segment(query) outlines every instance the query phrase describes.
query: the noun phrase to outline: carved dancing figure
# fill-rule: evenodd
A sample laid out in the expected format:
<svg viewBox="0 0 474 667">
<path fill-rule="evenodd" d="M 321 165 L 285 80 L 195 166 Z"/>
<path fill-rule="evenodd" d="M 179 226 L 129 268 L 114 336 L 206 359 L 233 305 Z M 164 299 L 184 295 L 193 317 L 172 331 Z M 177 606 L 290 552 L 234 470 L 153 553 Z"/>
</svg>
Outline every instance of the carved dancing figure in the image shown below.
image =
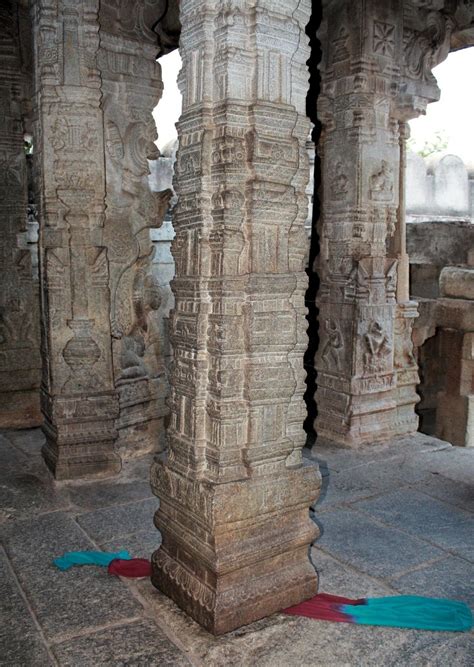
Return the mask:
<svg viewBox="0 0 474 667">
<path fill-rule="evenodd" d="M 364 336 L 364 342 L 366 349 L 364 356 L 364 366 L 366 370 L 373 371 L 378 371 L 383 370 L 385 361 L 390 355 L 392 351 L 388 336 L 384 333 L 382 325 L 378 321 L 373 321 L 369 326 L 367 333 Z"/>
<path fill-rule="evenodd" d="M 370 187 L 372 199 L 391 199 L 393 191 L 394 180 L 393 175 L 393 170 L 387 160 L 382 160 L 380 170 L 372 175 L 370 179 Z"/>
<path fill-rule="evenodd" d="M 328 367 L 334 365 L 338 371 L 340 368 L 340 352 L 343 348 L 344 345 L 342 335 L 338 325 L 334 320 L 330 319 L 326 320 L 325 327 L 327 338 L 322 351 L 322 359 Z"/>
<path fill-rule="evenodd" d="M 133 304 L 135 320 L 129 332 L 122 340 L 121 363 L 122 371 L 119 379 L 127 379 L 143 377 L 147 377 L 149 373 L 144 359 L 147 345 L 151 343 L 155 348 L 158 344 L 158 337 L 156 332 L 151 332 L 148 318 L 150 313 L 159 309 L 161 302 L 161 295 L 155 278 L 151 275 L 146 276 L 144 281 L 139 271 L 136 282 L 133 298 Z M 160 351 L 156 350 L 156 355 Z"/>
</svg>

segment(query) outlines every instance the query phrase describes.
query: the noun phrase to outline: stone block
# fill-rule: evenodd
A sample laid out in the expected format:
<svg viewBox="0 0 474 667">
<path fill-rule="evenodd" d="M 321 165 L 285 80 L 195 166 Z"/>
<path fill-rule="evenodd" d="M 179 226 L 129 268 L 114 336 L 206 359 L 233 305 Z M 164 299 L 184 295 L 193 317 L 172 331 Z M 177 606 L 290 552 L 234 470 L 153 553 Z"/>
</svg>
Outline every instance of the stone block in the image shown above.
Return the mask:
<svg viewBox="0 0 474 667">
<path fill-rule="evenodd" d="M 15 582 L 14 575 L 3 552 L 0 550 L 0 612 L 2 621 L 0 625 L 0 664 L 9 667 L 16 665 L 26 665 L 33 667 L 47 667 L 54 664 L 43 641 L 19 587 Z"/>
<path fill-rule="evenodd" d="M 414 490 L 405 489 L 368 500 L 358 501 L 352 506 L 365 512 L 375 519 L 404 531 L 438 546 L 449 552 L 457 554 L 469 560 L 474 560 L 474 543 L 472 538 L 474 534 L 474 518 L 471 514 L 420 493 Z"/>
<path fill-rule="evenodd" d="M 106 629 L 89 635 L 68 640 L 54 645 L 53 651 L 61 667 L 117 667 L 117 665 L 133 665 L 137 666 L 156 665 L 163 667 L 183 667 L 191 664 L 187 659 L 158 627 L 148 620 L 143 620 Z"/>
<path fill-rule="evenodd" d="M 18 578 L 37 618 L 47 638 L 58 642 L 70 635 L 91 632 L 102 626 L 119 623 L 129 619 L 134 619 L 141 614 L 142 608 L 118 578 L 107 576 L 105 569 L 94 567 L 76 567 L 64 572 L 55 567 L 52 562 L 54 558 L 68 551 L 96 549 L 96 545 L 90 540 L 74 521 L 62 512 L 54 512 L 34 519 L 19 522 L 3 529 L 5 548 Z"/>
<path fill-rule="evenodd" d="M 442 269 L 440 276 L 440 294 L 445 297 L 457 298 L 461 299 L 474 300 L 474 268 L 452 267 L 446 267 Z"/>
<path fill-rule="evenodd" d="M 418 595 L 442 598 L 449 598 L 466 602 L 469 606 L 474 607 L 474 579 L 468 574 L 473 568 L 464 559 L 453 556 L 448 556 L 405 575 L 391 578 L 389 584 L 401 594 L 408 595 Z"/>
<path fill-rule="evenodd" d="M 153 516 L 158 506 L 157 498 L 153 498 L 108 508 L 100 509 L 80 515 L 77 519 L 78 522 L 93 540 L 100 544 L 135 532 L 141 530 L 145 530 L 153 526 Z"/>
<path fill-rule="evenodd" d="M 444 556 L 443 551 L 394 527 L 385 526 L 352 509 L 338 509 L 325 512 L 319 522 L 322 532 L 318 545 L 322 549 L 339 560 L 375 577 L 386 578 L 397 575 L 418 567 L 426 562 Z"/>
</svg>

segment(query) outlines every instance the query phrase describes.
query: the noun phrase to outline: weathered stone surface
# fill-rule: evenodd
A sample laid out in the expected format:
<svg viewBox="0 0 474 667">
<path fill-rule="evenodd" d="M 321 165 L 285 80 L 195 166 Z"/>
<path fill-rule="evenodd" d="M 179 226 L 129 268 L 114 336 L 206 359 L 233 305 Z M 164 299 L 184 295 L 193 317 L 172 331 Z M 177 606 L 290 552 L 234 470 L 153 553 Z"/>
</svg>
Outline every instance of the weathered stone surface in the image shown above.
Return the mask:
<svg viewBox="0 0 474 667">
<path fill-rule="evenodd" d="M 456 298 L 466 299 L 474 301 L 474 269 L 461 267 L 446 267 L 441 271 L 440 278 L 440 292 L 442 296 Z"/>
<path fill-rule="evenodd" d="M 342 562 L 352 565 L 363 572 L 378 577 L 389 577 L 404 573 L 430 560 L 440 559 L 444 554 L 440 549 L 393 527 L 385 526 L 351 509 L 338 509 L 325 512 L 319 521 L 322 531 L 318 546 Z"/>
<path fill-rule="evenodd" d="M 119 407 L 114 385 L 111 340 L 109 270 L 108 256 L 103 237 L 105 197 L 104 144 L 101 81 L 97 58 L 99 50 L 98 18 L 99 2 L 95 0 L 72 4 L 66 0 L 37 0 L 32 13 L 35 72 L 34 100 L 35 174 L 36 198 L 42 232 L 40 236 L 43 376 L 42 385 L 42 409 L 45 416 L 44 430 L 47 442 L 43 450 L 46 461 L 58 479 L 114 474 L 120 470 L 120 459 L 113 445 L 117 436 L 115 425 Z"/>
<path fill-rule="evenodd" d="M 289 665 L 310 666 L 317 664 L 339 667 L 343 665 L 372 665 L 403 666 L 407 664 L 426 667 L 428 656 L 432 664 L 442 667 L 452 654 L 460 666 L 469 666 L 472 643 L 470 636 L 453 636 L 442 633 L 423 632 L 322 622 L 276 614 L 217 638 L 210 636 L 164 596 L 152 591 L 149 582 L 138 582 L 137 587 L 150 604 L 156 617 L 161 619 L 169 633 L 180 638 L 184 649 L 193 657 L 195 662 L 215 667 L 229 666 L 240 667 L 251 667 L 257 665 L 285 667 Z M 377 595 L 363 576 L 361 582 Z M 356 589 L 352 588 L 343 589 L 355 593 Z"/>
<path fill-rule="evenodd" d="M 31 470 L 25 465 L 24 469 L 19 469 L 2 478 L 0 489 L 0 505 L 3 518 L 9 521 L 25 518 L 68 507 L 69 499 L 65 490 L 54 488 L 50 474 L 45 470 Z"/>
<path fill-rule="evenodd" d="M 183 110 L 178 126 L 179 144 L 176 165 L 178 202 L 174 219 L 176 236 L 171 246 L 177 269 L 173 285 L 175 305 L 171 320 L 171 340 L 174 352 L 170 399 L 169 460 L 154 467 L 151 483 L 162 504 L 155 520 L 164 540 L 153 558 L 153 582 L 213 633 L 223 633 L 316 593 L 317 579 L 306 552 L 317 531 L 308 516 L 308 506 L 317 494 L 317 471 L 302 464 L 304 405 L 303 353 L 306 346 L 304 307 L 306 242 L 304 228 L 307 206 L 308 163 L 306 149 L 309 123 L 305 116 L 307 39 L 304 34 L 311 3 L 261 0 L 234 5 L 188 0 L 180 4 Z"/>
<path fill-rule="evenodd" d="M 28 609 L 27 604 L 13 578 L 7 559 L 2 551 L 0 551 L 0 612 L 2 621 L 0 625 L 0 664 L 5 666 L 26 665 L 33 667 L 46 667 L 53 664 L 38 630 Z"/>
<path fill-rule="evenodd" d="M 46 638 L 55 665 L 111 664 L 144 665 L 166 664 L 167 656 L 172 664 L 181 664 L 179 655 L 170 648 L 170 640 L 192 664 L 222 666 L 286 665 L 396 665 L 400 667 L 408 665 L 471 665 L 472 636 L 459 633 L 437 633 L 333 624 L 276 614 L 216 638 L 198 625 L 168 598 L 157 591 L 148 579 L 122 581 L 108 576 L 103 568 L 76 568 L 68 573 L 54 572 L 49 566 L 51 558 L 69 548 L 91 548 L 92 544 L 74 520 L 76 511 L 71 507 L 61 514 L 53 510 L 48 515 L 28 521 L 13 521 L 2 531 L 7 543 L 18 551 L 14 566 L 19 578 L 19 583 L 9 569 L 1 572 L 2 602 L 7 605 L 7 621 L 0 629 L 7 631 L 0 655 L 0 664 L 17 665 L 49 665 L 31 623 L 37 609 L 41 610 L 35 626 L 40 634 L 51 618 L 57 632 L 48 627 Z M 332 556 L 315 547 L 311 557 L 318 573 L 321 591 L 357 597 L 364 595 L 387 595 L 395 592 L 472 599 L 471 563 L 442 550 L 441 559 L 433 561 L 431 552 L 420 554 L 427 559 L 406 574 L 393 576 L 389 568 L 383 577 L 371 570 L 364 574 L 357 566 L 357 558 L 350 556 L 350 562 L 342 563 L 338 554 Z M 101 546 L 115 550 L 128 547 L 135 555 L 147 557 L 158 545 L 159 533 L 153 529 L 122 536 Z M 2 469 L 21 473 L 26 461 L 14 457 L 17 448 L 6 448 L 11 436 L 9 431 L 0 441 L 4 457 Z M 146 480 L 149 472 L 135 458 L 125 464 L 124 480 Z M 411 438 L 412 465 L 421 460 L 427 443 L 439 442 L 419 434 Z M 93 499 L 107 483 L 96 481 L 91 484 L 74 482 L 74 487 L 87 487 Z M 384 448 L 389 466 L 400 448 L 400 441 Z M 474 450 L 461 450 L 469 455 L 463 459 L 464 471 L 473 471 Z M 394 545 L 393 559 L 404 553 L 405 541 Z M 321 517 L 327 532 L 331 530 L 331 511 Z M 17 598 L 18 584 L 23 588 L 29 609 Z M 129 619 L 124 600 L 132 602 Z M 138 551 L 149 539 L 150 544 L 145 552 Z M 42 475 L 53 480 L 43 464 Z M 34 446 L 35 431 L 31 433 L 30 446 Z M 450 481 L 435 474 L 432 479 Z M 460 450 L 448 446 L 453 455 Z M 365 554 L 366 544 L 360 542 L 360 547 Z M 379 542 L 373 542 L 373 549 L 379 549 Z M 117 494 L 114 506 L 121 505 Z M 71 484 L 61 483 L 61 487 L 71 488 Z"/>
<path fill-rule="evenodd" d="M 141 530 L 125 535 L 120 536 L 108 541 L 101 542 L 101 547 L 105 550 L 115 552 L 124 549 L 128 550 L 133 557 L 140 558 L 146 558 L 150 560 L 152 553 L 161 545 L 161 535 L 156 529 L 154 524 L 147 529 Z"/>
<path fill-rule="evenodd" d="M 107 629 L 97 633 L 74 639 L 58 644 L 53 647 L 54 654 L 62 667 L 94 667 L 98 665 L 112 667 L 119 665 L 135 666 L 156 665 L 163 667 L 182 667 L 191 664 L 186 658 L 152 622 L 143 620 L 133 623 Z"/>
<path fill-rule="evenodd" d="M 436 472 L 430 474 L 429 478 L 417 483 L 416 489 L 428 495 L 453 505 L 469 511 L 474 512 L 474 494 L 472 488 L 472 484 L 466 483 L 466 475 L 463 475 L 464 481 L 454 481 Z"/>
<path fill-rule="evenodd" d="M 109 508 L 100 509 L 80 515 L 77 519 L 78 522 L 94 540 L 101 544 L 104 542 L 134 533 L 139 530 L 150 528 L 153 526 L 153 514 L 156 509 L 156 500 L 152 499 L 148 499 L 142 501 L 120 505 Z"/>
<path fill-rule="evenodd" d="M 26 32 L 20 29 L 25 13 L 14 0 L 5 0 L 0 9 L 1 36 L 0 89 L 1 122 L 0 127 L 0 377 L 0 428 L 38 426 L 42 420 L 39 401 L 39 389 L 41 373 L 39 322 L 39 296 L 38 275 L 35 269 L 31 240 L 36 231 L 28 223 L 27 209 L 28 203 L 28 173 L 24 142 L 24 134 L 27 130 L 29 76 L 31 75 L 30 50 Z"/>
<path fill-rule="evenodd" d="M 124 481 L 102 482 L 96 484 L 90 483 L 86 483 L 72 487 L 68 487 L 68 494 L 72 504 L 82 511 L 89 510 L 100 510 L 109 506 L 119 504 L 125 504 L 143 500 L 152 496 L 152 493 L 149 481 L 145 480 L 134 480 L 128 482 Z"/>
<path fill-rule="evenodd" d="M 94 545 L 74 521 L 62 512 L 55 512 L 38 518 L 19 522 L 3 529 L 5 548 L 18 578 L 42 627 L 47 638 L 59 641 L 65 636 L 86 631 L 93 631 L 108 624 L 137 618 L 141 612 L 141 606 L 132 597 L 120 581 L 114 577 L 109 577 L 102 568 L 81 567 L 62 572 L 52 564 L 53 558 L 69 551 L 94 549 Z"/>
<path fill-rule="evenodd" d="M 474 518 L 470 513 L 465 512 L 413 490 L 404 489 L 400 491 L 387 494 L 377 498 L 357 502 L 352 506 L 367 513 L 372 517 L 384 523 L 400 529 L 468 559 L 474 561 L 474 542 L 471 538 L 474 534 Z"/>
<path fill-rule="evenodd" d="M 120 412 L 117 422 L 119 450 L 123 457 L 139 455 L 146 451 L 161 451 L 164 446 L 163 418 L 167 411 L 164 402 L 166 390 L 160 333 L 157 312 L 161 303 L 160 287 L 152 271 L 153 249 L 149 231 L 161 225 L 171 197 L 171 190 L 152 192 L 148 184 L 149 160 L 154 160 L 160 155 L 154 143 L 156 131 L 152 113 L 162 94 L 161 69 L 157 59 L 156 35 L 150 28 L 164 12 L 159 5 L 140 0 L 132 5 L 102 2 L 99 13 L 100 41 L 98 64 L 101 74 L 102 105 L 104 120 L 106 203 L 104 238 L 108 253 L 111 300 L 110 307 L 115 385 L 118 393 Z"/>
<path fill-rule="evenodd" d="M 355 570 L 351 565 L 346 565 L 339 562 L 329 555 L 318 549 L 312 548 L 312 559 L 318 573 L 320 585 L 317 592 L 339 595 L 354 598 L 360 598 L 363 590 L 365 597 L 377 597 L 395 594 L 393 588 L 386 583 L 369 576 L 362 575 L 359 571 Z"/>
<path fill-rule="evenodd" d="M 421 595 L 444 598 L 448 598 L 465 601 L 469 606 L 474 607 L 474 582 L 472 577 L 466 575 L 466 561 L 455 556 L 449 556 L 402 576 L 391 579 L 390 583 L 400 594 Z M 472 539 L 468 536 L 467 546 Z"/>
</svg>

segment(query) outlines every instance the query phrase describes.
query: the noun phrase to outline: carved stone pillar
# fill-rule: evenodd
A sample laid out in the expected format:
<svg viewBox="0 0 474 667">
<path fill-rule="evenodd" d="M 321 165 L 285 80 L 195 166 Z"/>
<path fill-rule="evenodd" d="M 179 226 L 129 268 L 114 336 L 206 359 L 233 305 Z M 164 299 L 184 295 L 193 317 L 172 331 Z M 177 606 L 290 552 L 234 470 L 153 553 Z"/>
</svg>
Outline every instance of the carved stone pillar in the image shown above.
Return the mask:
<svg viewBox="0 0 474 667">
<path fill-rule="evenodd" d="M 323 125 L 324 156 L 322 160 L 323 187 L 321 225 L 321 252 L 315 267 L 321 280 L 317 301 L 320 311 L 320 343 L 316 358 L 318 375 L 316 431 L 320 437 L 345 445 L 356 445 L 393 436 L 396 411 L 394 356 L 394 324 L 396 309 L 397 260 L 387 254 L 386 245 L 396 228 L 399 186 L 398 180 L 399 150 L 398 123 L 392 114 L 392 98 L 399 69 L 397 63 L 402 37 L 399 3 L 394 0 L 384 3 L 373 0 L 360 7 L 348 1 L 328 3 L 320 33 L 323 56 L 321 67 L 322 86 L 318 112 Z"/>
<path fill-rule="evenodd" d="M 41 274 L 43 370 L 42 387 L 42 408 L 45 418 L 44 430 L 47 441 L 43 451 L 45 459 L 58 479 L 110 474 L 120 470 L 120 458 L 113 447 L 116 437 L 115 421 L 118 415 L 118 400 L 114 385 L 111 348 L 109 275 L 107 250 L 102 239 L 105 214 L 105 178 L 101 81 L 97 63 L 99 45 L 98 0 L 38 0 L 32 4 L 32 16 L 35 58 L 34 139 L 40 225 L 40 262 Z"/>
<path fill-rule="evenodd" d="M 316 431 L 320 437 L 339 444 L 353 446 L 374 442 L 417 430 L 417 419 L 414 410 L 418 377 L 411 341 L 412 323 L 417 314 L 416 304 L 409 300 L 408 267 L 404 231 L 404 157 L 407 120 L 421 113 L 429 102 L 438 99 L 439 93 L 431 69 L 447 55 L 454 27 L 469 20 L 456 9 L 456 3 L 446 3 L 442 0 L 368 1 L 362 7 L 347 0 L 340 2 L 325 2 L 320 37 L 323 55 L 321 65 L 321 95 L 318 101 L 318 114 L 323 126 L 320 150 L 322 157 L 322 213 L 320 225 L 321 253 L 314 266 L 322 281 L 318 297 L 321 342 L 316 357 L 318 376 Z"/>
<path fill-rule="evenodd" d="M 174 359 L 171 382 L 168 460 L 153 465 L 152 488 L 161 499 L 155 522 L 164 537 L 161 548 L 153 554 L 153 583 L 210 631 L 220 634 L 314 595 L 318 578 L 308 559 L 308 546 L 318 533 L 307 512 L 319 489 L 314 469 L 302 463 L 304 404 L 303 356 L 306 345 L 304 296 L 307 280 L 304 270 L 307 243 L 304 228 L 307 206 L 308 160 L 305 147 L 309 123 L 304 114 L 308 75 L 305 64 L 309 52 L 304 31 L 310 13 L 310 0 L 236 2 L 185 0 L 181 3 L 181 36 L 183 111 L 180 121 L 176 187 L 179 200 L 174 220 L 176 235 L 172 248 L 177 267 L 173 287 L 176 303 L 170 322 Z"/>
<path fill-rule="evenodd" d="M 100 47 L 98 57 L 102 80 L 105 137 L 106 185 L 106 212 L 104 230 L 104 242 L 108 250 L 111 296 L 111 313 L 115 383 L 119 395 L 120 413 L 117 423 L 119 450 L 125 457 L 148 450 L 162 450 L 164 446 L 164 425 L 166 387 L 157 312 L 161 301 L 160 290 L 151 270 L 154 251 L 150 237 L 150 229 L 161 226 L 172 192 L 151 193 L 148 183 L 148 159 L 157 159 L 158 151 L 154 143 L 156 132 L 152 111 L 162 94 L 161 69 L 157 61 L 157 36 L 150 28 L 162 13 L 162 8 L 143 0 L 132 3 L 101 2 L 100 17 Z"/>
<path fill-rule="evenodd" d="M 0 6 L 0 110 L 0 316 L 0 428 L 39 426 L 42 420 L 40 408 L 39 391 L 41 372 L 39 323 L 39 282 L 32 263 L 32 246 L 27 221 L 28 190 L 27 167 L 24 142 L 24 122 L 27 111 L 28 73 L 26 59 L 29 45 L 20 41 L 20 23 L 23 11 L 15 1 L 7 0 Z"/>
</svg>

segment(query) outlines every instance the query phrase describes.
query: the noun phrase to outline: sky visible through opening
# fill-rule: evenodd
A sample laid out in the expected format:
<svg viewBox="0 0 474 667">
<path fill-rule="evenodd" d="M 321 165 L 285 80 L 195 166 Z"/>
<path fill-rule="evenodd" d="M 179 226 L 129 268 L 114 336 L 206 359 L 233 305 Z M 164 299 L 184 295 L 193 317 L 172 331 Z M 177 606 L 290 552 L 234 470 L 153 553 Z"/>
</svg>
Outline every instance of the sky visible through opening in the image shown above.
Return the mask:
<svg viewBox="0 0 474 667">
<path fill-rule="evenodd" d="M 412 140 L 409 147 L 416 151 L 421 150 L 426 144 L 436 140 L 437 133 L 441 138 L 441 143 L 447 146 L 442 150 L 457 155 L 468 165 L 474 165 L 474 47 L 450 54 L 446 60 L 433 70 L 441 90 L 441 101 L 428 105 L 427 114 L 410 122 Z M 164 88 L 163 98 L 153 112 L 159 133 L 157 144 L 160 150 L 177 138 L 175 125 L 181 111 L 181 95 L 177 86 L 176 79 L 181 66 L 181 60 L 178 49 L 160 59 Z"/>
</svg>

